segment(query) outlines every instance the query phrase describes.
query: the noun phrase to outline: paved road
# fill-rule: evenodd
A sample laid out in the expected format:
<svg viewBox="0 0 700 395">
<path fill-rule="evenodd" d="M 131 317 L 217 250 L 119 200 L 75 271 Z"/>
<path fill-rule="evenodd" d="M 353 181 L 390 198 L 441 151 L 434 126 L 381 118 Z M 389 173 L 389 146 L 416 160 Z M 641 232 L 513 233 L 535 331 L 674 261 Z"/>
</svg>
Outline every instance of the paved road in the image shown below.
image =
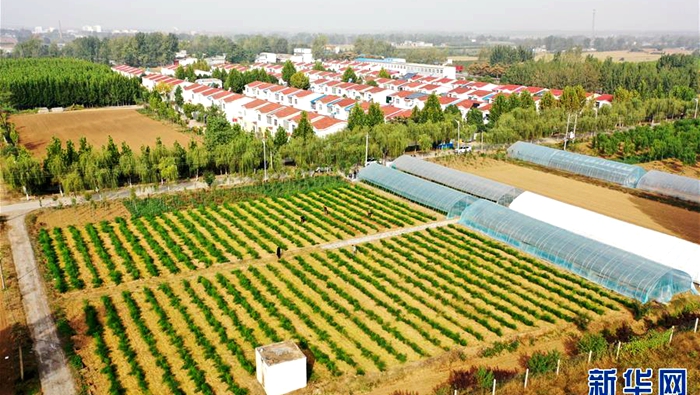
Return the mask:
<svg viewBox="0 0 700 395">
<path fill-rule="evenodd" d="M 26 212 L 15 212 L 8 221 L 9 229 L 8 235 L 12 249 L 13 258 L 17 273 L 18 281 L 28 325 L 34 342 L 34 346 L 38 360 L 42 390 L 45 395 L 71 395 L 76 393 L 72 376 L 66 362 L 65 356 L 61 347 L 43 283 L 37 264 L 25 224 L 25 218 Z"/>
</svg>

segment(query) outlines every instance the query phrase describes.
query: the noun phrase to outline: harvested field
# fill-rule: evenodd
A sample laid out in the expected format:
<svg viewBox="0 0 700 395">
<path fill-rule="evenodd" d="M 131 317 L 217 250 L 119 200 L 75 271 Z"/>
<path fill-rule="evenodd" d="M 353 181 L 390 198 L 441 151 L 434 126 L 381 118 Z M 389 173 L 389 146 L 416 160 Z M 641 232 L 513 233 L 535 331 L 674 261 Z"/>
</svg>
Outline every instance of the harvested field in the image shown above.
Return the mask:
<svg viewBox="0 0 700 395">
<path fill-rule="evenodd" d="M 586 52 L 583 53 L 584 56 L 591 55 L 596 58 L 603 61 L 609 57 L 611 57 L 614 62 L 648 62 L 657 60 L 663 55 L 658 53 L 651 53 L 654 51 L 646 50 L 639 52 L 632 52 L 625 50 L 619 50 L 617 51 L 608 51 Z M 674 54 L 678 53 L 685 54 L 690 54 L 691 51 L 673 48 L 671 48 L 662 50 L 666 54 Z M 536 60 L 543 59 L 550 60 L 553 58 L 553 54 L 549 53 L 545 53 L 536 55 Z"/>
<path fill-rule="evenodd" d="M 687 210 L 604 187 L 521 166 L 511 163 L 491 159 L 467 158 L 465 159 L 450 159 L 439 161 L 441 164 L 501 182 L 615 218 L 641 226 L 679 237 L 700 244 L 700 213 Z"/>
<path fill-rule="evenodd" d="M 24 145 L 37 157 L 43 157 L 45 153 L 45 148 L 54 136 L 64 141 L 73 140 L 76 145 L 81 137 L 86 137 L 88 142 L 98 147 L 106 144 L 110 135 L 118 146 L 125 141 L 133 150 L 137 150 L 143 145 L 153 145 L 159 136 L 165 146 L 171 146 L 176 141 L 185 146 L 190 140 L 195 139 L 199 140 L 199 137 L 181 132 L 175 126 L 157 121 L 141 114 L 133 108 L 126 109 L 110 108 L 103 109 L 72 111 L 60 113 L 38 114 L 26 114 L 11 117 L 11 121 L 15 123 L 20 136 L 20 143 Z"/>
</svg>

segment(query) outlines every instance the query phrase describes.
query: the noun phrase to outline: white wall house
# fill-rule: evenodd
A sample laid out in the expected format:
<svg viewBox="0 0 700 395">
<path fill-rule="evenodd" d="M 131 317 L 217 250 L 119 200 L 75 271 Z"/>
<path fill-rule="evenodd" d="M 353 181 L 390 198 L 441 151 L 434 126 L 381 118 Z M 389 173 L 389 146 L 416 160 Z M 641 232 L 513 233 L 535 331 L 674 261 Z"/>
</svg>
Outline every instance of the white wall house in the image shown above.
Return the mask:
<svg viewBox="0 0 700 395">
<path fill-rule="evenodd" d="M 255 348 L 256 362 L 256 376 L 258 381 L 262 386 L 267 395 L 281 395 L 306 387 L 307 383 L 306 357 L 295 343 L 287 341 Z"/>
</svg>

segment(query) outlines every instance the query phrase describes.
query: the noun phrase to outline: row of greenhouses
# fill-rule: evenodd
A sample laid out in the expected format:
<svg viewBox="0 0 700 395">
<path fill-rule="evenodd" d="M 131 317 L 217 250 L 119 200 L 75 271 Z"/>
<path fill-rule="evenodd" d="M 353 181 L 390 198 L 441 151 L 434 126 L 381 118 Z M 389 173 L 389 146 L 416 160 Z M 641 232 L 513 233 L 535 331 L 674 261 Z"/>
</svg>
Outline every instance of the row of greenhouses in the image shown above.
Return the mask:
<svg viewBox="0 0 700 395">
<path fill-rule="evenodd" d="M 632 165 L 605 159 L 578 154 L 524 142 L 517 142 L 509 147 L 507 151 L 509 157 L 546 167 L 581 175 L 653 193 L 672 197 L 700 204 L 700 180 L 654 170 L 648 172 L 640 166 Z"/>
<path fill-rule="evenodd" d="M 404 155 L 393 162 L 394 169 L 374 164 L 362 170 L 357 177 L 363 181 L 444 213 L 449 217 L 460 216 L 459 223 L 568 270 L 609 289 L 642 302 L 653 300 L 667 302 L 677 293 L 695 291 L 692 280 L 700 281 L 700 265 L 693 262 L 700 253 L 700 246 L 682 240 L 555 201 L 547 202 L 546 198 L 470 174 L 458 171 Z M 599 237 L 592 231 L 602 216 L 607 222 L 603 226 L 609 226 L 613 230 Z M 551 215 L 538 218 L 536 214 L 544 211 Z M 670 258 L 660 263 L 665 254 Z M 652 255 L 654 259 L 643 255 Z"/>
</svg>

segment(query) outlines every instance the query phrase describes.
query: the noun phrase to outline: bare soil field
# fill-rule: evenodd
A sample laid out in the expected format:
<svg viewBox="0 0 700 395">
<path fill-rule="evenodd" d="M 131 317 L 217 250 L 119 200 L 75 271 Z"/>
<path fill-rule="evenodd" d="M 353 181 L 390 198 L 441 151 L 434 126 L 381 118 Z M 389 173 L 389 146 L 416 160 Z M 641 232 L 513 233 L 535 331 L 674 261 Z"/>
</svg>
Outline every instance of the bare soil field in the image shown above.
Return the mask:
<svg viewBox="0 0 700 395">
<path fill-rule="evenodd" d="M 444 165 L 511 185 L 615 218 L 641 226 L 679 237 L 700 244 L 700 213 L 639 197 L 620 191 L 556 175 L 506 162 L 485 158 L 468 158 L 466 159 L 450 159 L 439 162 Z"/>
<path fill-rule="evenodd" d="M 103 109 L 72 111 L 60 113 L 38 114 L 25 114 L 12 117 L 20 136 L 20 143 L 29 149 L 36 157 L 43 157 L 45 153 L 45 148 L 54 136 L 59 138 L 63 141 L 72 140 L 77 144 L 81 137 L 86 137 L 88 142 L 98 147 L 107 143 L 110 135 L 118 146 L 124 141 L 137 151 L 142 145 L 153 145 L 159 136 L 166 146 L 170 146 L 176 141 L 183 145 L 194 139 L 200 140 L 197 136 L 180 132 L 175 126 L 160 122 L 141 114 L 134 109 Z"/>
<path fill-rule="evenodd" d="M 690 165 L 685 165 L 680 161 L 673 159 L 667 159 L 663 160 L 637 164 L 647 170 L 656 170 L 693 178 L 700 178 L 700 164 Z"/>
<path fill-rule="evenodd" d="M 641 52 L 632 52 L 625 50 L 621 50 L 617 51 L 609 51 L 589 52 L 585 52 L 583 56 L 591 55 L 600 60 L 604 60 L 611 56 L 613 62 L 646 62 L 658 60 L 662 55 L 657 53 L 651 53 L 657 51 L 645 50 Z M 666 54 L 674 54 L 676 53 L 689 54 L 690 51 L 672 48 L 662 50 Z M 541 59 L 552 60 L 553 54 L 546 53 L 537 55 L 536 59 Z"/>
</svg>

